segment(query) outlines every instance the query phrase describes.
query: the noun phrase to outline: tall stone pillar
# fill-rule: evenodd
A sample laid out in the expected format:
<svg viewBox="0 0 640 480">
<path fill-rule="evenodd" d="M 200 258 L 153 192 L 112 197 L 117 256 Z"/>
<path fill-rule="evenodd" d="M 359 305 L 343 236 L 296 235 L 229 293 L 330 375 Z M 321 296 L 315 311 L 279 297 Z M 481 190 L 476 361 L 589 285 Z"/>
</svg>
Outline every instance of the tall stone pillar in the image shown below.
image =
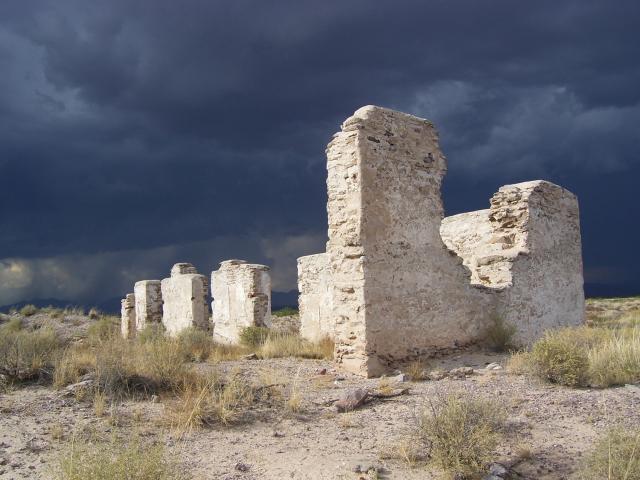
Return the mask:
<svg viewBox="0 0 640 480">
<path fill-rule="evenodd" d="M 198 274 L 193 265 L 186 263 L 180 263 L 173 266 L 170 278 L 161 280 L 161 292 L 163 303 L 163 313 L 162 322 L 168 335 L 175 336 L 183 330 L 191 327 L 207 331 L 209 325 L 208 290 L 208 282 L 206 276 Z"/>
<path fill-rule="evenodd" d="M 129 293 L 121 301 L 121 334 L 123 338 L 134 338 L 136 331 L 136 322 L 135 299 L 134 293 Z"/>
<path fill-rule="evenodd" d="M 143 330 L 148 324 L 158 324 L 162 322 L 162 305 L 161 282 L 158 280 L 143 280 L 135 283 L 134 288 L 136 316 L 136 327 L 138 331 Z"/>
<path fill-rule="evenodd" d="M 221 262 L 219 270 L 213 272 L 211 277 L 212 305 L 214 328 L 214 338 L 220 342 L 233 344 L 238 343 L 241 330 L 246 327 L 255 326 L 271 327 L 271 282 L 268 266 L 256 264 L 250 264 L 243 260 L 229 260 Z"/>
</svg>

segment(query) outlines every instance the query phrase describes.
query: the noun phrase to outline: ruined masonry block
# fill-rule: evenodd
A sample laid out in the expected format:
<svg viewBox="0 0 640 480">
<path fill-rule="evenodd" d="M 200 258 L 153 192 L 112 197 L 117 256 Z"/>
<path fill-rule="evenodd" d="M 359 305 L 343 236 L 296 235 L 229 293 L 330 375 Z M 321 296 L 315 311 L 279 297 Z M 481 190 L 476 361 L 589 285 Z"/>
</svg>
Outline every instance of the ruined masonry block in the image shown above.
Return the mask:
<svg viewBox="0 0 640 480">
<path fill-rule="evenodd" d="M 158 324 L 162 322 L 162 306 L 161 283 L 159 280 L 143 280 L 135 283 L 134 288 L 135 300 L 136 328 L 138 331 L 143 330 L 148 324 Z"/>
<path fill-rule="evenodd" d="M 135 337 L 136 327 L 135 297 L 134 293 L 129 293 L 121 301 L 121 334 L 124 339 Z"/>
<path fill-rule="evenodd" d="M 300 333 L 302 337 L 311 341 L 317 341 L 325 337 L 333 338 L 335 333 L 335 320 L 332 314 L 333 304 L 332 296 L 333 291 L 329 261 L 329 256 L 325 253 L 297 258 L 298 276 Z"/>
<path fill-rule="evenodd" d="M 171 271 L 171 277 L 161 280 L 161 292 L 163 303 L 163 313 L 162 322 L 168 335 L 173 336 L 190 327 L 206 330 L 209 325 L 209 311 L 207 299 L 208 295 L 208 282 L 206 277 L 197 273 L 192 264 L 175 264 Z"/>
<path fill-rule="evenodd" d="M 250 264 L 242 260 L 228 260 L 221 262 L 219 270 L 213 272 L 211 277 L 212 307 L 214 327 L 214 336 L 218 341 L 234 344 L 239 342 L 239 336 L 243 327 L 258 326 L 270 327 L 271 297 L 271 283 L 268 266 L 256 264 Z"/>
<path fill-rule="evenodd" d="M 367 376 L 379 375 L 399 360 L 427 354 L 441 348 L 475 341 L 486 324 L 487 312 L 493 299 L 469 284 L 469 272 L 458 258 L 447 249 L 440 236 L 440 225 L 443 214 L 440 187 L 446 168 L 445 159 L 439 148 L 437 134 L 431 122 L 413 116 L 369 105 L 360 109 L 344 123 L 327 148 L 329 238 L 327 246 L 333 283 L 333 313 L 336 323 L 336 360 L 347 370 Z"/>
<path fill-rule="evenodd" d="M 548 329 L 563 326 L 582 324 L 584 317 L 583 268 L 582 263 L 578 200 L 572 193 L 550 182 L 539 180 L 501 187 L 492 197 L 490 209 L 456 215 L 444 219 L 441 229 L 443 239 L 450 249 L 462 258 L 465 265 L 470 269 L 473 283 L 496 290 L 498 298 L 495 314 L 516 327 L 515 342 L 522 345 L 531 344 Z"/>
</svg>

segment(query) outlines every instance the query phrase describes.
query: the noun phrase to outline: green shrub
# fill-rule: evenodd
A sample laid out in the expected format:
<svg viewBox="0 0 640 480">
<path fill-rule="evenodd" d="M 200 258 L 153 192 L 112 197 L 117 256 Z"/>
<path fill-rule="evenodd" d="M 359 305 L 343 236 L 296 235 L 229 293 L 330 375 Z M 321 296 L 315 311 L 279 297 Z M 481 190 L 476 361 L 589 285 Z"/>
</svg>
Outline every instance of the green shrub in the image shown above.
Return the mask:
<svg viewBox="0 0 640 480">
<path fill-rule="evenodd" d="M 582 467 L 581 478 L 585 480 L 599 480 L 603 479 L 614 480 L 640 480 L 640 429 L 627 430 L 622 427 L 613 427 L 603 437 L 596 442 L 592 451 L 587 457 Z"/>
<path fill-rule="evenodd" d="M 516 332 L 516 326 L 507 323 L 499 316 L 495 316 L 486 331 L 486 340 L 490 348 L 498 352 L 502 352 L 506 351 L 510 348 L 514 347 L 513 342 L 513 338 Z"/>
<path fill-rule="evenodd" d="M 138 439 L 125 442 L 114 439 L 109 442 L 73 442 L 67 451 L 63 452 L 59 459 L 55 474 L 56 480 L 111 480 L 116 479 L 139 480 L 167 480 L 185 478 L 180 474 L 175 465 L 165 459 L 165 453 L 162 444 L 150 446 L 142 445 Z"/>
<path fill-rule="evenodd" d="M 115 336 L 120 336 L 119 323 L 118 318 L 111 316 L 103 316 L 89 326 L 87 332 L 87 336 L 90 343 L 94 344 L 108 340 Z"/>
<path fill-rule="evenodd" d="M 211 333 L 199 329 L 189 328 L 182 331 L 178 336 L 177 340 L 183 353 L 184 357 L 187 361 L 192 361 L 201 362 L 208 359 L 215 347 Z"/>
<path fill-rule="evenodd" d="M 290 307 L 284 307 L 284 308 L 271 312 L 272 316 L 279 317 L 289 316 L 296 315 L 299 313 L 297 309 Z"/>
<path fill-rule="evenodd" d="M 12 380 L 23 381 L 40 377 L 44 374 L 50 374 L 52 370 L 54 361 L 61 346 L 61 342 L 54 331 L 49 328 L 43 328 L 36 330 L 13 330 L 9 324 L 0 328 L 0 372 L 7 376 Z"/>
<path fill-rule="evenodd" d="M 19 313 L 24 316 L 31 316 L 37 313 L 39 309 L 35 306 L 31 304 L 27 304 L 20 309 Z"/>
<path fill-rule="evenodd" d="M 551 382 L 569 386 L 583 386 L 590 385 L 604 387 L 636 382 L 640 380 L 640 327 L 627 327 L 610 329 L 598 327 L 572 327 L 548 332 L 535 343 L 530 353 L 522 352 L 515 354 L 509 362 L 509 369 L 515 373 L 530 373 Z"/>
<path fill-rule="evenodd" d="M 136 336 L 136 340 L 140 343 L 144 343 L 163 339 L 165 334 L 165 328 L 163 324 L 159 323 L 151 323 L 153 324 L 148 324 L 141 330 L 137 332 Z"/>
<path fill-rule="evenodd" d="M 491 459 L 492 454 L 500 439 L 505 417 L 504 410 L 493 401 L 472 398 L 466 394 L 453 393 L 432 404 L 419 418 L 418 440 L 430 447 L 429 457 L 441 468 L 457 477 L 465 478 L 480 474 Z"/>
<path fill-rule="evenodd" d="M 578 386 L 586 384 L 589 365 L 587 352 L 585 348 L 576 342 L 572 335 L 571 329 L 564 329 L 552 332 L 547 332 L 544 337 L 534 344 L 531 354 L 531 358 L 535 365 L 535 372 L 544 379 L 554 383 L 570 386 Z"/>
<path fill-rule="evenodd" d="M 259 347 L 265 343 L 269 335 L 270 330 L 265 327 L 250 326 L 243 328 L 240 332 L 240 343 L 245 346 L 251 348 L 255 348 Z"/>
</svg>

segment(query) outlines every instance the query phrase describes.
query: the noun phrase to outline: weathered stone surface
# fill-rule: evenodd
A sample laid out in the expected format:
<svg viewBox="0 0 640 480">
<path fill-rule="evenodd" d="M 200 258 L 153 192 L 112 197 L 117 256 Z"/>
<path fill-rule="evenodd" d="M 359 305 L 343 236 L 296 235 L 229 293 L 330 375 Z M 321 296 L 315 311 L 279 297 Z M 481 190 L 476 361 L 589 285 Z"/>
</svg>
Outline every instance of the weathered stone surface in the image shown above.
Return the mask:
<svg viewBox="0 0 640 480">
<path fill-rule="evenodd" d="M 297 262 L 298 272 L 300 331 L 301 336 L 311 341 L 317 341 L 324 337 L 334 338 L 335 330 L 335 319 L 333 315 L 333 302 L 332 298 L 333 290 L 331 282 L 331 274 L 328 254 L 323 253 L 298 258 Z"/>
<path fill-rule="evenodd" d="M 368 106 L 360 109 L 342 125 L 342 131 L 335 135 L 327 150 L 329 240 L 327 244 L 333 284 L 333 315 L 336 321 L 336 359 L 345 369 L 368 376 L 380 375 L 397 360 L 425 354 L 456 342 L 463 344 L 477 339 L 486 324 L 493 298 L 469 284 L 470 273 L 445 246 L 440 236 L 440 223 L 444 214 L 439 189 L 446 170 L 445 159 L 440 150 L 435 129 L 429 121 L 379 107 Z"/>
<path fill-rule="evenodd" d="M 243 260 L 229 260 L 220 263 L 220 268 L 212 273 L 211 279 L 212 305 L 214 328 L 214 337 L 219 341 L 226 343 L 238 343 L 240 331 L 245 327 L 256 326 L 270 327 L 271 323 L 270 317 L 271 307 L 271 283 L 268 266 L 256 264 L 250 264 Z"/>
<path fill-rule="evenodd" d="M 463 259 L 464 264 L 471 270 L 471 283 L 490 288 L 496 292 L 497 301 L 494 314 L 517 328 L 514 343 L 524 345 L 531 344 L 547 329 L 569 325 L 579 325 L 584 319 L 583 274 L 578 204 L 577 199 L 571 192 L 549 182 L 539 180 L 501 187 L 491 198 L 491 209 L 457 215 L 444 219 L 441 229 L 443 239 L 449 248 Z"/>
<path fill-rule="evenodd" d="M 131 338 L 135 336 L 136 330 L 136 322 L 135 299 L 134 293 L 129 293 L 121 301 L 121 334 L 123 338 Z"/>
<path fill-rule="evenodd" d="M 196 269 L 190 264 L 175 264 L 171 271 L 171 277 L 161 280 L 161 293 L 163 301 L 163 313 L 162 322 L 168 335 L 174 336 L 186 328 L 192 327 L 206 330 L 209 326 L 208 285 L 207 277 L 196 273 Z"/>
<path fill-rule="evenodd" d="M 162 319 L 162 307 L 161 282 L 158 280 L 143 280 L 135 283 L 134 287 L 135 301 L 136 329 L 139 331 L 145 328 L 148 324 L 157 323 L 161 323 Z"/>
<path fill-rule="evenodd" d="M 338 400 L 335 404 L 336 410 L 339 412 L 346 412 L 354 410 L 358 408 L 364 404 L 368 397 L 368 392 L 363 389 L 360 388 L 350 391 L 342 398 Z"/>
</svg>

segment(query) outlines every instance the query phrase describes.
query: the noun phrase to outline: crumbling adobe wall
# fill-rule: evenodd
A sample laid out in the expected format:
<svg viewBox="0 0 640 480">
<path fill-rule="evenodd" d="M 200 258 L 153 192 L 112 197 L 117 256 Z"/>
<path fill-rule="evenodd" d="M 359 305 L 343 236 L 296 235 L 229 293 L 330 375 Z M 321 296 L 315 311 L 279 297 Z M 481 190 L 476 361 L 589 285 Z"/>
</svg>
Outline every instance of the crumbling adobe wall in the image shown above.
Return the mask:
<svg viewBox="0 0 640 480">
<path fill-rule="evenodd" d="M 258 326 L 270 327 L 271 305 L 271 281 L 268 266 L 256 264 L 250 264 L 243 260 L 229 260 L 221 262 L 220 267 L 217 271 L 212 272 L 211 279 L 212 307 L 214 327 L 214 336 L 218 341 L 235 344 L 239 342 L 239 336 L 243 327 Z"/>
<path fill-rule="evenodd" d="M 173 265 L 170 278 L 161 280 L 161 292 L 163 303 L 163 313 L 162 322 L 168 335 L 173 336 L 190 327 L 206 330 L 209 326 L 208 287 L 207 277 L 199 274 L 193 265 L 185 263 Z"/>
<path fill-rule="evenodd" d="M 121 334 L 123 338 L 134 338 L 136 331 L 136 322 L 135 299 L 134 293 L 128 293 L 121 301 Z"/>
<path fill-rule="evenodd" d="M 491 208 L 445 218 L 441 227 L 442 238 L 450 249 L 463 258 L 464 263 L 472 272 L 472 282 L 495 290 L 498 296 L 494 315 L 516 327 L 515 342 L 522 345 L 532 344 L 547 329 L 583 323 L 584 316 L 584 297 L 578 199 L 570 192 L 552 183 L 539 180 L 501 187 L 491 200 Z"/>
<path fill-rule="evenodd" d="M 488 322 L 487 313 L 492 308 L 494 296 L 470 284 L 470 273 L 459 258 L 446 248 L 440 236 L 440 223 L 444 214 L 439 189 L 446 170 L 445 159 L 438 146 L 437 134 L 432 124 L 420 118 L 378 107 L 368 106 L 360 109 L 344 123 L 327 148 L 329 240 L 327 246 L 333 282 L 333 314 L 336 320 L 336 359 L 345 369 L 368 376 L 380 375 L 396 361 L 425 354 L 441 348 L 471 342 L 479 337 Z"/>
<path fill-rule="evenodd" d="M 335 333 L 335 320 L 333 316 L 333 302 L 332 297 L 333 291 L 329 261 L 329 256 L 325 253 L 304 256 L 297 259 L 299 302 L 300 333 L 302 337 L 312 341 L 317 341 L 325 337 L 333 338 Z"/>
<path fill-rule="evenodd" d="M 162 306 L 161 283 L 159 280 L 143 280 L 135 283 L 134 287 L 135 301 L 136 327 L 138 331 L 143 330 L 148 324 L 157 324 L 162 322 Z"/>
</svg>

